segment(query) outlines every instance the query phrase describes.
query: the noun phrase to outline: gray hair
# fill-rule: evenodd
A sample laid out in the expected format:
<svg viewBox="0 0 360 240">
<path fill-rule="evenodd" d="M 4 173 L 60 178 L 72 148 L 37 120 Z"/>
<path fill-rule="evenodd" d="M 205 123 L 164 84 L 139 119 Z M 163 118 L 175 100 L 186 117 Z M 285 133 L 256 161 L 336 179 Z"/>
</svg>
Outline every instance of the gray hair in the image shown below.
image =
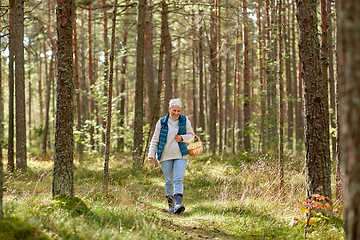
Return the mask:
<svg viewBox="0 0 360 240">
<path fill-rule="evenodd" d="M 182 104 L 180 99 L 178 98 L 174 99 L 171 99 L 169 102 L 169 108 L 174 107 L 172 106 L 177 106 L 182 107 Z"/>
</svg>

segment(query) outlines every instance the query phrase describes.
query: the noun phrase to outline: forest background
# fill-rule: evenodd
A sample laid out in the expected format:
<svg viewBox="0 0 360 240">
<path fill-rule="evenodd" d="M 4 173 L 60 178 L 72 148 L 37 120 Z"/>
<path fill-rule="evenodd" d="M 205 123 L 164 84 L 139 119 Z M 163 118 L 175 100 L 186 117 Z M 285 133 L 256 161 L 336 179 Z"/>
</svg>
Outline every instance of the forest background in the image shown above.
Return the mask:
<svg viewBox="0 0 360 240">
<path fill-rule="evenodd" d="M 345 78 L 347 66 L 351 70 L 357 59 L 350 63 L 337 55 L 349 56 L 347 45 L 355 36 L 346 37 L 353 24 L 346 25 L 348 15 L 344 14 L 353 6 L 328 0 L 288 1 L 284 0 L 250 1 L 147 1 L 143 0 L 118 2 L 100 1 L 15 1 L 1 1 L 1 47 L 0 86 L 1 158 L 6 160 L 6 175 L 16 170 L 26 174 L 29 158 L 53 159 L 54 163 L 52 192 L 54 197 L 74 197 L 74 161 L 81 166 L 88 160 L 104 157 L 103 191 L 107 192 L 109 160 L 116 160 L 120 153 L 132 153 L 132 170 L 144 169 L 147 147 L 157 119 L 166 113 L 169 100 L 178 96 L 183 102 L 182 113 L 191 119 L 193 128 L 204 144 L 205 153 L 210 155 L 264 153 L 277 156 L 279 192 L 284 191 L 284 156 L 298 155 L 305 156 L 306 197 L 312 199 L 313 193 L 332 198 L 331 179 L 335 175 L 335 199 L 342 199 L 342 178 L 340 148 L 340 126 L 343 126 L 344 145 L 343 164 L 351 170 L 354 163 L 345 164 L 355 156 L 347 154 L 356 141 L 351 136 L 352 104 L 350 100 L 351 78 Z M 339 99 L 343 99 L 344 123 L 340 124 Z M 345 171 L 346 183 L 351 182 L 353 175 Z M 341 16 L 344 21 L 337 21 L 339 4 Z M 339 30 L 347 33 L 339 37 Z M 3 148 L 8 153 L 3 157 Z"/>
</svg>

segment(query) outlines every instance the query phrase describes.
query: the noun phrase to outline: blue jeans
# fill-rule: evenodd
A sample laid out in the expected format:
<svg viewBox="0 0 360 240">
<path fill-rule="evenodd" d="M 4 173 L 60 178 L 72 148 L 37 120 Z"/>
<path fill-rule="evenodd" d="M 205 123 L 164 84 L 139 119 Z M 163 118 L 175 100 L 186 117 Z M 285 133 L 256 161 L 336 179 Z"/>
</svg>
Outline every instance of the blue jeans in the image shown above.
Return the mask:
<svg viewBox="0 0 360 240">
<path fill-rule="evenodd" d="M 187 163 L 187 159 L 175 159 L 173 160 L 168 160 L 161 162 L 160 163 L 164 175 L 165 181 L 165 189 L 166 195 L 183 194 L 183 184 L 186 167 Z"/>
</svg>

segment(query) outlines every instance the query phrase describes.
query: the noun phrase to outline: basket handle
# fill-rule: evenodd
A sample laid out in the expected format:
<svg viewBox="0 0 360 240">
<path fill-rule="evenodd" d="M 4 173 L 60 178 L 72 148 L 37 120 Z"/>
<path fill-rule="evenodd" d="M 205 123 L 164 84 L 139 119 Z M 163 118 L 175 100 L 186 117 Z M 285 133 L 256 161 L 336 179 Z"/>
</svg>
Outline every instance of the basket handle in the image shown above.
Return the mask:
<svg viewBox="0 0 360 240">
<path fill-rule="evenodd" d="M 193 134 L 194 136 L 198 138 L 199 142 L 202 142 L 200 138 L 201 137 L 199 137 L 195 134 Z"/>
</svg>

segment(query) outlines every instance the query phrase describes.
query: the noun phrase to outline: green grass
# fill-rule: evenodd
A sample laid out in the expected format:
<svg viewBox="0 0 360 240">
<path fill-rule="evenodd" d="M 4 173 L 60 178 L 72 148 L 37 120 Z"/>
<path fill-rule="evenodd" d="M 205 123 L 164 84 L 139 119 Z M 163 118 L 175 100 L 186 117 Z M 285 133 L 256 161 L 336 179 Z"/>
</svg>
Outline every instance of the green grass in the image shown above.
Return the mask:
<svg viewBox="0 0 360 240">
<path fill-rule="evenodd" d="M 132 164 L 130 154 L 119 156 L 110 162 L 109 190 L 107 194 L 102 193 L 102 159 L 85 160 L 83 166 L 75 165 L 75 181 L 76 197 L 72 199 L 53 199 L 51 193 L 52 161 L 33 158 L 28 160 L 29 170 L 27 174 L 5 174 L 4 213 L 7 222 L 13 222 L 13 233 L 19 233 L 20 222 L 27 224 L 27 238 L 5 238 L 0 235 L 0 239 L 46 239 L 44 233 L 51 239 L 262 239 L 304 239 L 304 214 L 293 208 L 294 204 L 305 197 L 305 190 L 303 160 L 295 156 L 288 156 L 285 160 L 285 194 L 280 194 L 278 182 L 277 157 L 268 155 L 258 155 L 246 153 L 240 153 L 235 156 L 226 154 L 218 156 L 203 156 L 189 160 L 185 177 L 184 196 L 185 211 L 180 215 L 170 215 L 166 213 L 166 203 L 161 169 L 147 164 L 141 172 L 134 172 L 131 168 Z M 334 202 L 334 218 L 314 217 L 315 224 L 310 226 L 307 232 L 308 239 L 344 239 L 343 224 L 341 217 L 342 205 Z M 291 227 L 290 222 L 296 217 L 300 222 Z M 0 232 L 4 224 L 0 223 Z"/>
</svg>

